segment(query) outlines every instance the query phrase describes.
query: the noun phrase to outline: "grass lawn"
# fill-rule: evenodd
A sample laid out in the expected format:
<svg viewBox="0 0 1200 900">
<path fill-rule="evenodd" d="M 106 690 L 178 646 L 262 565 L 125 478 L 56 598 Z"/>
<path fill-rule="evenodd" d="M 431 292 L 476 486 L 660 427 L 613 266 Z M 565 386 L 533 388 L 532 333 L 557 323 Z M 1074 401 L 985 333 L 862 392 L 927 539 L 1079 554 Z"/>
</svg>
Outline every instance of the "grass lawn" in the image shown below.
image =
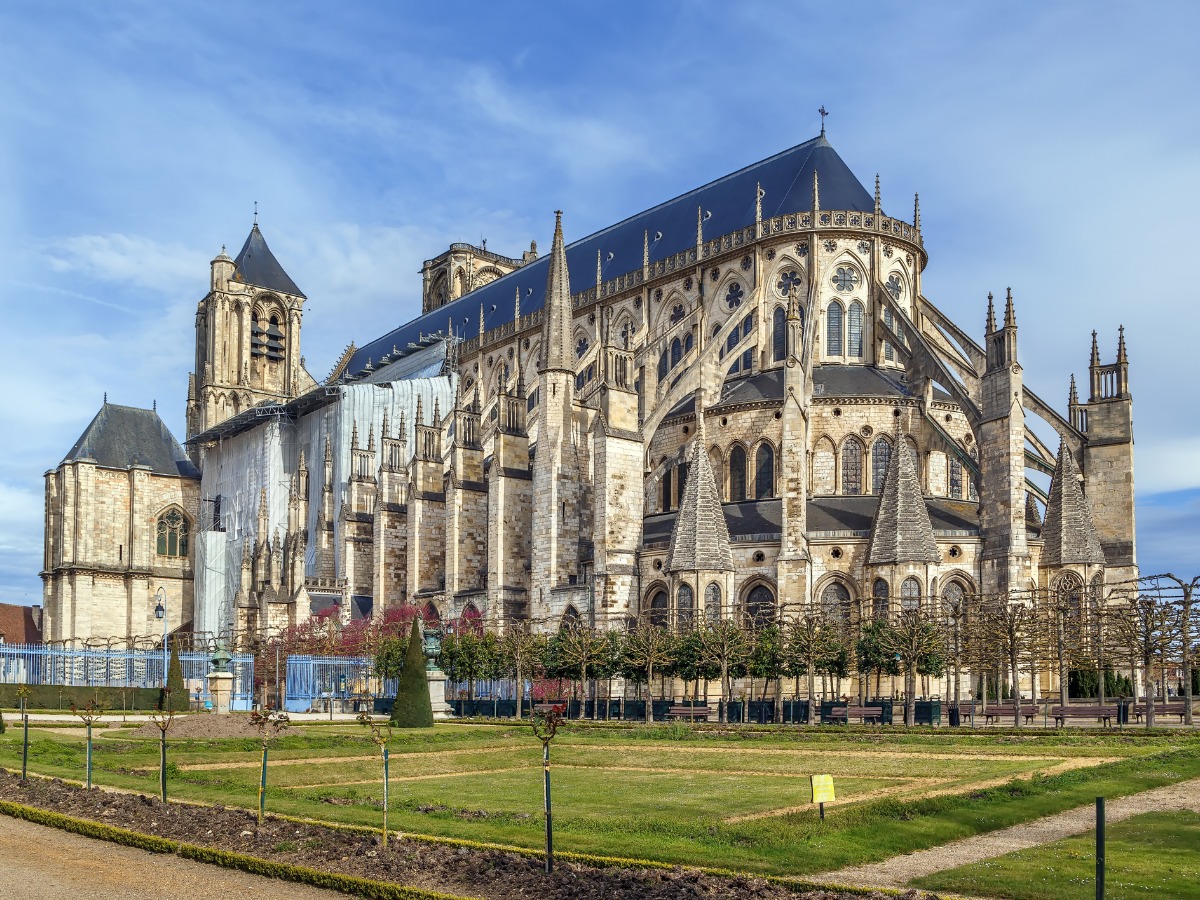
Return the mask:
<svg viewBox="0 0 1200 900">
<path fill-rule="evenodd" d="M 935 845 L 1088 803 L 1098 794 L 1113 797 L 1200 776 L 1200 737 L 1189 734 L 1046 732 L 1008 733 L 935 730 L 815 729 L 719 733 L 676 727 L 596 728 L 572 725 L 561 730 L 551 749 L 557 847 L 565 849 L 787 875 L 816 873 Z M 396 731 L 391 744 L 390 826 L 401 830 L 540 848 L 543 843 L 541 749 L 527 727 L 439 725 L 433 731 Z M 382 770 L 379 754 L 363 729 L 297 725 L 272 744 L 267 807 L 274 812 L 365 825 L 378 825 Z M 252 808 L 257 804 L 259 746 L 256 739 L 170 741 L 170 796 Z M 94 780 L 99 784 L 157 792 L 158 741 L 118 729 L 97 731 Z M 81 729 L 31 729 L 30 770 L 41 774 L 82 779 L 84 734 Z M 839 798 L 822 826 L 810 801 L 809 774 L 834 774 Z M 20 766 L 20 733 L 12 729 L 0 739 L 0 765 L 12 769 Z"/>
<path fill-rule="evenodd" d="M 1136 898 L 1200 898 L 1200 814 L 1178 811 L 1143 814 L 1106 827 L 1105 897 L 1109 900 L 1132 900 Z M 1091 900 L 1095 895 L 1095 831 L 1040 847 L 939 873 L 912 882 L 917 887 L 1016 900 L 1037 900 L 1053 895 L 1058 900 Z"/>
</svg>

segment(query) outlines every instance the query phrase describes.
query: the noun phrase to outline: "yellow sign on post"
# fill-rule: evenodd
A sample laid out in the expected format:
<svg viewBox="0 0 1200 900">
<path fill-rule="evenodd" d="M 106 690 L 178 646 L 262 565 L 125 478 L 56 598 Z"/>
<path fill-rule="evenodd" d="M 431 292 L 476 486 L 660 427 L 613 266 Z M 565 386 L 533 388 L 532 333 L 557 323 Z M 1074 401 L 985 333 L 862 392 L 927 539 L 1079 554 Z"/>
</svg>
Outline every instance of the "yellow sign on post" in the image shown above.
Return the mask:
<svg viewBox="0 0 1200 900">
<path fill-rule="evenodd" d="M 810 775 L 813 799 L 813 803 L 820 803 L 833 802 L 835 799 L 835 791 L 834 787 L 833 776 L 828 774 L 816 774 Z"/>
<path fill-rule="evenodd" d="M 813 802 L 819 804 L 820 819 L 824 821 L 824 804 L 835 800 L 834 784 L 832 775 L 826 774 L 815 774 L 810 776 Z"/>
</svg>

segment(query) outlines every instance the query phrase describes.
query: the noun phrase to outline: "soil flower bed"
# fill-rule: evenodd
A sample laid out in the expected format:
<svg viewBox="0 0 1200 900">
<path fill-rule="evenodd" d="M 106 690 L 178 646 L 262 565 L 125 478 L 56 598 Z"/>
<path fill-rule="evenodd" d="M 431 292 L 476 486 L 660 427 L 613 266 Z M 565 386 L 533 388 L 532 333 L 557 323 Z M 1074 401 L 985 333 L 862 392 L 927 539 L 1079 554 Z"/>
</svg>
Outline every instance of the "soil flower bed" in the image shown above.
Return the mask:
<svg viewBox="0 0 1200 900">
<path fill-rule="evenodd" d="M 763 900 L 842 900 L 891 897 L 895 894 L 828 889 L 807 890 L 752 876 L 724 875 L 679 867 L 595 865 L 556 856 L 555 874 L 546 877 L 540 855 L 411 838 L 390 839 L 385 851 L 377 834 L 270 817 L 260 826 L 251 812 L 238 808 L 166 804 L 142 795 L 83 789 L 57 780 L 32 779 L 24 786 L 17 775 L 0 769 L 0 799 L 160 838 L 326 872 L 466 896 L 501 900 L 534 897 L 556 900 L 660 900 L 679 898 L 725 898 Z M 910 898 L 933 897 L 913 890 L 899 896 Z"/>
</svg>

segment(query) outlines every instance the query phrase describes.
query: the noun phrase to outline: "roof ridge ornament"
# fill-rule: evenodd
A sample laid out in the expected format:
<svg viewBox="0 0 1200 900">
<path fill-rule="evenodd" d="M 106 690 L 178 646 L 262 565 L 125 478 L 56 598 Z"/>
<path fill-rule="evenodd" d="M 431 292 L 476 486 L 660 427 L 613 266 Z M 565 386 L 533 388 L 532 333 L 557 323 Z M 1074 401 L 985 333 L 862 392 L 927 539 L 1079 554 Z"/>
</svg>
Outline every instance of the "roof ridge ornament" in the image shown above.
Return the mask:
<svg viewBox="0 0 1200 900">
<path fill-rule="evenodd" d="M 818 111 L 821 118 L 821 125 L 820 136 L 824 138 L 826 133 L 825 124 L 825 119 L 829 114 L 822 103 L 822 105 Z"/>
</svg>

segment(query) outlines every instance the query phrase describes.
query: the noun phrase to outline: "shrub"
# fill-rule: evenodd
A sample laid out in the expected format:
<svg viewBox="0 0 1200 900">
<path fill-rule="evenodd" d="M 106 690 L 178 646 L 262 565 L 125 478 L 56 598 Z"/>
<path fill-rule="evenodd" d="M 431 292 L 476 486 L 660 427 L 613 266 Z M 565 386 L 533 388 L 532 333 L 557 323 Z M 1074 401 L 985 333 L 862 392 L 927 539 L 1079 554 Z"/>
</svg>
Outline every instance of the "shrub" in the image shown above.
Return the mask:
<svg viewBox="0 0 1200 900">
<path fill-rule="evenodd" d="M 433 714 L 428 681 L 426 676 L 419 622 L 413 619 L 408 645 L 399 679 L 397 694 L 391 714 L 391 724 L 396 727 L 407 728 L 433 727 Z"/>
</svg>

